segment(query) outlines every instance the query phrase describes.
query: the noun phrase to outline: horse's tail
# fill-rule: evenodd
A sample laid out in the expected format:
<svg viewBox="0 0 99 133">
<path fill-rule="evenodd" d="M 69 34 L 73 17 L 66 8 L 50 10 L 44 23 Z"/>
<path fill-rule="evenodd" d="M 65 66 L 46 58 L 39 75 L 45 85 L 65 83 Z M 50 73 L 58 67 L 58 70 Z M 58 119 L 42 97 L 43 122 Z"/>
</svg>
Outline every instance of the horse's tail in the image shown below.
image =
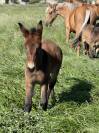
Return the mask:
<svg viewBox="0 0 99 133">
<path fill-rule="evenodd" d="M 81 34 L 81 33 L 83 29 L 86 25 L 88 22 L 88 21 L 90 18 L 91 11 L 88 9 L 86 11 L 85 19 L 83 24 L 81 28 L 79 33 Z"/>
<path fill-rule="evenodd" d="M 81 39 L 82 32 L 84 28 L 87 24 L 90 17 L 90 13 L 91 13 L 89 9 L 87 9 L 86 12 L 85 19 L 83 24 L 78 35 L 74 40 L 73 43 L 74 45 L 80 41 Z"/>
</svg>

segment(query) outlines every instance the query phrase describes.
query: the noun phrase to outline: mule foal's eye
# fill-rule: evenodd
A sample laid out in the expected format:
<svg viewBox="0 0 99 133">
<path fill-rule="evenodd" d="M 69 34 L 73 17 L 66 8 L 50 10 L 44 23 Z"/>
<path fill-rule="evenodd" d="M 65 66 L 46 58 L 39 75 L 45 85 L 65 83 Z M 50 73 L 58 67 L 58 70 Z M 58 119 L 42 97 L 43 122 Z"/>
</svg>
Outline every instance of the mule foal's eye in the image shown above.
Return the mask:
<svg viewBox="0 0 99 133">
<path fill-rule="evenodd" d="M 25 49 L 26 53 L 30 52 L 29 51 L 29 47 L 26 46 Z"/>
</svg>

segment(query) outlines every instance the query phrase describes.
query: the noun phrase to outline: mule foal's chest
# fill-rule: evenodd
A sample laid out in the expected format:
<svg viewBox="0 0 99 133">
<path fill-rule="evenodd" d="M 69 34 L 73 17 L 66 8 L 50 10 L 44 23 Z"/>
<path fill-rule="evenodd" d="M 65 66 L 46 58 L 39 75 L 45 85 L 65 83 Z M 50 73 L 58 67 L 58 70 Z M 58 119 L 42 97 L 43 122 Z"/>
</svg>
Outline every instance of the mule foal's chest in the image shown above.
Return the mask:
<svg viewBox="0 0 99 133">
<path fill-rule="evenodd" d="M 45 81 L 46 77 L 45 73 L 41 70 L 33 70 L 33 71 L 28 69 L 27 67 L 25 70 L 25 77 L 29 79 L 32 83 L 36 83 L 43 84 Z"/>
</svg>

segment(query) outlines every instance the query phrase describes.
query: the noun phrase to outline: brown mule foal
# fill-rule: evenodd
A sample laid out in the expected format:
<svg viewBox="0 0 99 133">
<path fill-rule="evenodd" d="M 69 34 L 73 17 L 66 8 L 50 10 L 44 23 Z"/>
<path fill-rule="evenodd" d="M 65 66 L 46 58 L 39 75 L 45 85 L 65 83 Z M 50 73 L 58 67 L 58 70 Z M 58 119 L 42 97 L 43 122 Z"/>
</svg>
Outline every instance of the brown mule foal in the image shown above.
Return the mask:
<svg viewBox="0 0 99 133">
<path fill-rule="evenodd" d="M 49 40 L 43 41 L 42 40 L 42 34 L 43 28 L 42 21 L 40 21 L 37 26 L 36 28 L 32 28 L 31 30 L 26 29 L 23 25 L 24 24 L 19 23 L 19 25 L 21 32 L 22 32 L 25 39 L 25 45 L 27 58 L 26 63 L 25 74 L 26 92 L 25 102 L 24 111 L 29 112 L 31 111 L 32 105 L 32 99 L 34 87 L 36 83 L 39 83 L 41 87 L 41 98 L 40 105 L 42 106 L 43 110 L 45 110 L 47 109 L 48 101 L 50 94 L 53 93 L 54 89 L 54 84 L 55 86 L 57 78 L 62 62 L 62 52 L 60 48 L 53 42 Z"/>
</svg>

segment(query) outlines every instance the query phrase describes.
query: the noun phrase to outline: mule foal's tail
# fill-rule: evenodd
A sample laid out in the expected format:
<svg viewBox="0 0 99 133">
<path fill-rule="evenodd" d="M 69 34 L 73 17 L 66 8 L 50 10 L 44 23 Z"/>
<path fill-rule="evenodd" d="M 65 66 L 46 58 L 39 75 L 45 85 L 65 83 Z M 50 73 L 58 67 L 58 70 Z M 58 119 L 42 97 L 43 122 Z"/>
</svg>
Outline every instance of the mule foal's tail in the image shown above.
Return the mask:
<svg viewBox="0 0 99 133">
<path fill-rule="evenodd" d="M 78 36 L 74 39 L 73 43 L 75 47 L 75 43 L 76 45 L 80 40 L 81 42 L 81 38 L 82 32 L 84 28 L 87 24 L 89 19 L 90 19 L 90 13 L 91 13 L 89 9 L 87 9 L 86 12 L 85 19 L 83 24 L 80 30 Z"/>
</svg>

